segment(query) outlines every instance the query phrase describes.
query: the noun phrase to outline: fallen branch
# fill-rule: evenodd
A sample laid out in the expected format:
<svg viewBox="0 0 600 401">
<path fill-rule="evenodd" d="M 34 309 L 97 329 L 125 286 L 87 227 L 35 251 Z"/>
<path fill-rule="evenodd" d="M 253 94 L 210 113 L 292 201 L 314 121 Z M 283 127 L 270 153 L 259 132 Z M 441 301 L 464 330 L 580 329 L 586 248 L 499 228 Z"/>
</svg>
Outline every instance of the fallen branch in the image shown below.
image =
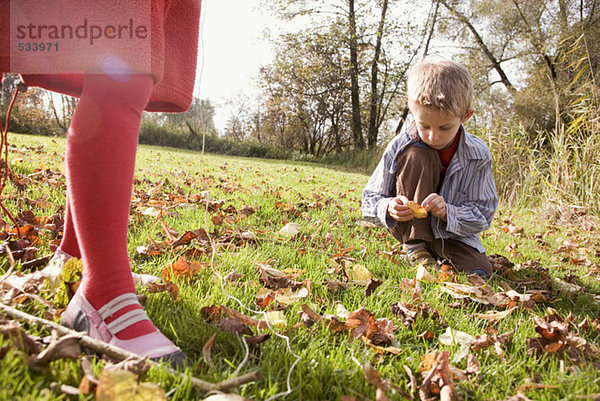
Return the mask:
<svg viewBox="0 0 600 401">
<path fill-rule="evenodd" d="M 101 354 L 105 355 L 112 360 L 117 361 L 121 361 L 130 358 L 141 358 L 138 355 L 123 349 L 88 336 L 81 332 L 77 332 L 59 324 L 26 313 L 0 303 L 0 308 L 13 317 L 24 320 L 30 323 L 38 325 L 57 332 L 62 336 L 68 335 L 77 336 L 82 347 L 87 348 Z M 192 386 L 203 391 L 208 392 L 214 390 L 227 390 L 257 380 L 260 375 L 260 371 L 254 371 L 247 374 L 217 383 L 207 382 L 194 377 L 190 377 L 190 381 Z M 160 367 L 166 370 L 171 374 L 177 376 L 187 377 L 188 376 L 171 368 L 149 360 L 146 362 L 155 367 Z"/>
</svg>

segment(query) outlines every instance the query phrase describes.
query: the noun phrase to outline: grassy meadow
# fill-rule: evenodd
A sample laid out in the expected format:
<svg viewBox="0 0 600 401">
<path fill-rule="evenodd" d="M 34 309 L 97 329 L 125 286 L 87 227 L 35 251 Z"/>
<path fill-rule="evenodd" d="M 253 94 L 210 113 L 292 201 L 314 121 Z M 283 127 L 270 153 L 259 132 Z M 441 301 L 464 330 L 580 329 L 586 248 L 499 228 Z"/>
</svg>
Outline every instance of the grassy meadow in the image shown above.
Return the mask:
<svg viewBox="0 0 600 401">
<path fill-rule="evenodd" d="M 214 383 L 258 369 L 262 378 L 236 388 L 237 393 L 251 400 L 377 400 L 421 399 L 417 387 L 422 385 L 434 351 L 448 351 L 450 364 L 462 372 L 451 375 L 456 392 L 463 400 L 592 400 L 600 394 L 600 358 L 594 345 L 600 345 L 600 237 L 596 217 L 575 206 L 556 209 L 501 206 L 491 229 L 481 235 L 487 251 L 507 258 L 485 288 L 460 273 L 436 274 L 435 282 L 415 281 L 418 268 L 405 262 L 393 238 L 382 229 L 361 222 L 360 197 L 368 176 L 312 164 L 229 157 L 153 147 L 140 146 L 131 212 L 129 251 L 133 271 L 162 276 L 164 271 L 178 288 L 179 296 L 140 287 L 138 292 L 147 296 L 144 305 L 153 322 L 194 361 L 187 373 Z M 18 178 L 9 180 L 1 199 L 14 215 L 30 210 L 34 216 L 61 215 L 65 197 L 63 167 L 64 139 L 10 134 L 9 165 Z M 30 400 L 95 399 L 92 394 L 67 395 L 50 384 L 79 386 L 83 376 L 78 360 L 57 360 L 42 372 L 28 368 L 24 353 L 14 346 L 13 340 L 0 336 L 0 399 Z M 171 400 L 202 399 L 206 394 L 192 388 L 189 381 L 154 368 L 139 379 L 159 384 Z M 223 308 L 209 316 L 208 307 L 227 307 L 259 322 L 267 314 L 272 330 L 247 324 L 240 336 Z M 31 298 L 18 298 L 17 308 L 46 318 L 50 308 Z M 58 240 L 61 234 L 40 228 L 37 258 L 51 253 L 50 242 Z M 267 341 L 246 347 L 241 338 L 271 333 Z M 11 262 L 0 254 L 0 275 L 7 271 Z M 23 324 L 27 332 L 44 337 L 48 332 Z M 175 241 L 189 231 L 196 236 L 180 245 Z M 94 360 L 94 370 L 99 374 L 105 362 Z M 459 332 L 472 336 L 465 344 Z M 6 233 L 12 224 L 4 215 Z M 435 388 L 428 387 L 429 394 L 437 398 Z M 28 272 L 18 259 L 15 267 Z M 475 356 L 480 369 L 472 368 Z"/>
</svg>

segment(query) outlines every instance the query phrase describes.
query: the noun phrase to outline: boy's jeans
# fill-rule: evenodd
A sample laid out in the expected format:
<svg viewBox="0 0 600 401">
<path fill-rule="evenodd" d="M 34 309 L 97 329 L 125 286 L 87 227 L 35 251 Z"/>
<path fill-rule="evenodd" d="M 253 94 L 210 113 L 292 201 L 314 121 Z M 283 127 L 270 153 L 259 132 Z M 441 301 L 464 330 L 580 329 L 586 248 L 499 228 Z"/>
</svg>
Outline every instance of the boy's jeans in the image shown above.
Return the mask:
<svg viewBox="0 0 600 401">
<path fill-rule="evenodd" d="M 420 203 L 431 193 L 437 193 L 440 182 L 440 175 L 442 167 L 437 150 L 420 143 L 408 147 L 398 155 L 397 164 L 396 193 L 406 196 L 410 200 Z M 433 233 L 431 225 L 431 216 L 424 219 L 414 219 L 408 222 L 398 222 L 389 232 L 398 240 L 403 243 L 416 240 L 424 240 L 428 250 L 440 259 L 449 259 L 458 270 L 468 272 L 476 268 L 485 270 L 488 274 L 492 273 L 491 265 L 485 253 L 480 253 L 475 249 L 459 241 L 450 239 L 435 239 Z"/>
</svg>

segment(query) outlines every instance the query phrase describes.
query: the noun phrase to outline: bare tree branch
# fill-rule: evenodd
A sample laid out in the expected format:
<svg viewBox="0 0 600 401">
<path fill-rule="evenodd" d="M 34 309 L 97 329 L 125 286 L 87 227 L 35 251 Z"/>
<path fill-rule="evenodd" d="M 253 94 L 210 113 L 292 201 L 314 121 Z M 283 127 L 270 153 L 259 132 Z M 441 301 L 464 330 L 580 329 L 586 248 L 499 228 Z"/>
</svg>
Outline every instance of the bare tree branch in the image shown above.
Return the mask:
<svg viewBox="0 0 600 401">
<path fill-rule="evenodd" d="M 140 356 L 123 349 L 88 336 L 83 333 L 75 331 L 63 326 L 45 319 L 34 316 L 0 303 L 0 308 L 13 317 L 27 321 L 29 323 L 41 326 L 47 329 L 56 330 L 60 336 L 68 335 L 77 336 L 82 347 L 87 348 L 104 355 L 113 360 L 120 361 L 130 358 L 140 359 Z M 249 382 L 256 381 L 260 374 L 258 370 L 235 378 L 229 379 L 219 383 L 210 383 L 194 377 L 190 377 L 191 385 L 206 392 L 214 390 L 227 390 Z M 171 374 L 175 376 L 188 377 L 188 375 L 163 365 L 161 368 L 166 370 Z M 159 366 L 156 362 L 150 361 L 146 361 L 152 366 Z"/>
<path fill-rule="evenodd" d="M 502 82 L 511 93 L 517 92 L 515 86 L 510 82 L 499 61 L 487 46 L 483 39 L 477 30 L 465 15 L 459 11 L 445 0 L 439 0 L 442 5 L 449 11 L 462 23 L 469 29 L 481 49 L 491 63 L 494 69 L 498 74 Z"/>
</svg>

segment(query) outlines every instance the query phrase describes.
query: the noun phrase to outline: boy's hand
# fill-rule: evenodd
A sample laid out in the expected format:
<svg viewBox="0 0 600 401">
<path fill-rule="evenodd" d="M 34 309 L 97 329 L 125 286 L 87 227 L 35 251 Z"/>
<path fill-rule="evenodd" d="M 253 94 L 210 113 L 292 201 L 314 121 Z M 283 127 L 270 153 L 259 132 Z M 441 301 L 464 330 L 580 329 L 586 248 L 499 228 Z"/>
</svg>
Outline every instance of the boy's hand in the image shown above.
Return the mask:
<svg viewBox="0 0 600 401">
<path fill-rule="evenodd" d="M 387 214 L 393 219 L 400 222 L 404 222 L 412 220 L 415 217 L 412 211 L 406 204 L 409 200 L 404 196 L 401 195 L 391 199 L 388 205 Z"/>
<path fill-rule="evenodd" d="M 443 197 L 435 193 L 432 193 L 426 197 L 422 203 L 422 206 L 432 215 L 446 221 L 446 203 Z"/>
</svg>

